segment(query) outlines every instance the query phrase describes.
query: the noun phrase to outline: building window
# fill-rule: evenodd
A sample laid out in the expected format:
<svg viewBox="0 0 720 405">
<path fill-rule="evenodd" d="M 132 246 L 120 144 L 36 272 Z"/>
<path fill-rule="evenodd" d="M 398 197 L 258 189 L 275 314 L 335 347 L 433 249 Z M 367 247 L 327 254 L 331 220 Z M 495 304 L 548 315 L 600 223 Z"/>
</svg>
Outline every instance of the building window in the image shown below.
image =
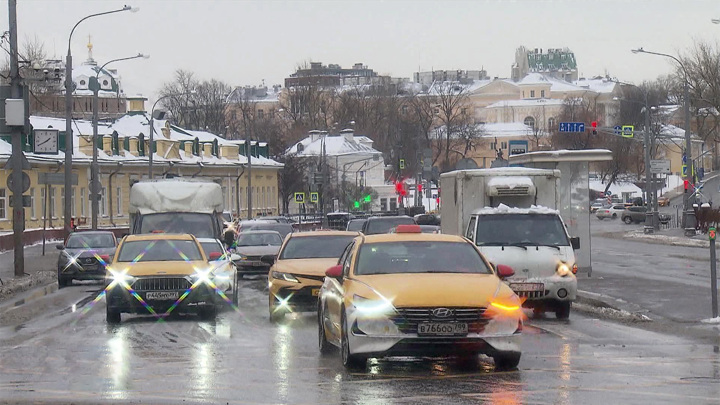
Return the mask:
<svg viewBox="0 0 720 405">
<path fill-rule="evenodd" d="M 119 216 L 123 215 L 122 214 L 122 188 L 117 186 L 116 191 L 116 208 L 117 206 L 116 213 Z"/>
<path fill-rule="evenodd" d="M 533 98 L 535 97 L 535 90 L 531 90 L 530 93 L 530 97 Z"/>
<path fill-rule="evenodd" d="M 85 195 L 85 188 L 80 188 L 80 214 L 81 218 L 86 216 Z"/>
<path fill-rule="evenodd" d="M 264 111 L 262 109 L 258 109 L 257 112 L 258 118 L 260 119 L 264 119 Z"/>
<path fill-rule="evenodd" d="M 76 204 L 75 193 L 75 189 L 76 188 L 72 187 L 71 196 L 71 213 L 72 217 L 77 217 Z"/>
<path fill-rule="evenodd" d="M 389 201 L 389 210 L 391 211 L 395 211 L 393 210 L 397 209 L 397 199 L 395 198 L 390 198 Z"/>
<path fill-rule="evenodd" d="M 225 210 L 229 209 L 227 207 L 228 197 L 227 193 L 227 189 L 226 185 L 221 187 L 222 191 L 223 205 L 223 209 Z"/>
<path fill-rule="evenodd" d="M 61 217 L 62 218 L 64 219 L 65 212 L 64 211 L 65 192 L 65 191 L 64 187 L 60 189 L 61 191 L 60 200 L 62 208 L 61 211 L 62 212 Z"/>
<path fill-rule="evenodd" d="M 107 216 L 107 201 L 106 194 L 107 196 L 107 191 L 106 187 L 102 187 L 101 195 L 100 208 L 100 215 L 103 216 Z"/>
<path fill-rule="evenodd" d="M 6 189 L 2 188 L 0 190 L 0 219 L 7 219 L 7 198 Z"/>
<path fill-rule="evenodd" d="M 380 201 L 380 210 L 382 211 L 386 211 L 387 209 L 387 198 L 381 198 Z"/>
<path fill-rule="evenodd" d="M 233 212 L 236 210 L 236 187 L 234 186 L 231 187 L 230 204 L 230 211 Z"/>
<path fill-rule="evenodd" d="M 501 148 L 503 149 L 507 149 L 507 142 L 501 142 Z"/>
<path fill-rule="evenodd" d="M 491 150 L 495 151 L 497 148 L 497 144 L 496 142 L 492 142 L 488 145 L 490 145 L 490 150 Z"/>
<path fill-rule="evenodd" d="M 30 207 L 30 218 L 35 220 L 36 216 L 35 195 L 35 189 L 31 187 L 29 191 L 31 204 Z"/>
<path fill-rule="evenodd" d="M 55 195 L 55 188 L 51 186 L 49 189 L 50 210 L 50 214 L 49 212 L 50 218 L 56 219 L 54 218 L 56 218 Z"/>
<path fill-rule="evenodd" d="M 408 107 L 407 105 L 403 105 L 401 109 L 402 113 L 405 114 L 408 112 Z"/>
<path fill-rule="evenodd" d="M 552 130 L 553 129 L 556 127 L 556 123 L 555 118 L 552 117 L 548 119 L 548 128 Z"/>
<path fill-rule="evenodd" d="M 544 98 L 545 96 L 545 90 L 541 90 L 541 98 Z"/>
<path fill-rule="evenodd" d="M 524 124 L 534 129 L 535 127 L 535 119 L 532 117 L 529 116 L 524 119 Z"/>
<path fill-rule="evenodd" d="M 47 215 L 46 195 L 46 188 L 41 188 L 40 190 L 42 210 L 41 208 L 42 213 L 42 219 L 45 219 Z"/>
</svg>

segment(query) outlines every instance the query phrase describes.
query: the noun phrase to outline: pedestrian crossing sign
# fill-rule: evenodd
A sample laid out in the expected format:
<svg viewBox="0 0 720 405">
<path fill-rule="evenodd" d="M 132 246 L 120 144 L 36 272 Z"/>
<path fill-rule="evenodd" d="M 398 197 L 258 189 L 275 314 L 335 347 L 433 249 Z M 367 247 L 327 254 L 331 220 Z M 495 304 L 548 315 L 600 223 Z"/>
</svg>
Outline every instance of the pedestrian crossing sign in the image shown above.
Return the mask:
<svg viewBox="0 0 720 405">
<path fill-rule="evenodd" d="M 633 138 L 634 134 L 634 126 L 632 125 L 623 125 L 622 128 L 622 136 L 628 138 Z"/>
<path fill-rule="evenodd" d="M 301 204 L 305 202 L 305 193 L 303 192 L 295 192 L 294 195 L 294 201 Z"/>
<path fill-rule="evenodd" d="M 310 195 L 310 202 L 313 203 L 317 203 L 319 200 L 319 193 L 317 192 L 311 192 Z"/>
</svg>

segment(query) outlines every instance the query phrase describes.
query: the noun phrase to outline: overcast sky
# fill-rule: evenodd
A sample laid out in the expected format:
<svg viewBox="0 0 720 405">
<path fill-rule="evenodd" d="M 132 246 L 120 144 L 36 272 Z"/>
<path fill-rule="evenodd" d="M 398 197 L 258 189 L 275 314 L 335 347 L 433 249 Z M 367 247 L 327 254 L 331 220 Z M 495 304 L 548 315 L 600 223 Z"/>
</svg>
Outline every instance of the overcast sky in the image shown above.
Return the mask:
<svg viewBox="0 0 720 405">
<path fill-rule="evenodd" d="M 720 0 L 552 0 L 420 1 L 237 1 L 127 0 L 127 4 L 141 7 L 138 13 L 126 12 L 89 19 L 77 27 L 71 43 L 75 64 L 86 60 L 88 35 L 92 35 L 94 58 L 100 63 L 142 52 L 151 54 L 150 60 L 136 60 L 116 63 L 128 95 L 141 94 L 152 98 L 164 82 L 171 80 L 175 69 L 187 69 L 203 79 L 217 78 L 234 85 L 279 84 L 305 60 L 339 64 L 346 68 L 359 61 L 379 73 L 409 78 L 416 70 L 447 69 L 474 70 L 484 68 L 491 77 L 509 77 L 515 50 L 520 45 L 530 48 L 569 48 L 575 53 L 581 77 L 610 74 L 623 80 L 637 83 L 671 71 L 669 60 L 651 55 L 633 55 L 629 50 L 641 46 L 648 50 L 674 54 L 688 50 L 696 40 L 717 41 L 720 37 L 720 25 L 711 24 L 711 18 L 720 18 Z M 66 53 L 68 36 L 73 25 L 86 15 L 123 7 L 123 1 L 18 0 L 18 22 L 20 42 L 35 35 L 46 44 L 49 55 L 62 59 Z M 2 6 L 0 12 L 3 30 L 7 29 L 7 6 Z"/>
</svg>

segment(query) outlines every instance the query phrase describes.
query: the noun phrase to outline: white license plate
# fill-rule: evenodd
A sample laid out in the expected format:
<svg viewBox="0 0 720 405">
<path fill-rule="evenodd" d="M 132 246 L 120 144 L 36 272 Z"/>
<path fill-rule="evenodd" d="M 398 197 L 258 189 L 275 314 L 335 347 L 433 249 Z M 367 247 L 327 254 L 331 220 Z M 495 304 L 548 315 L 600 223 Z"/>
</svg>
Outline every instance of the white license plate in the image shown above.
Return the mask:
<svg viewBox="0 0 720 405">
<path fill-rule="evenodd" d="M 468 332 L 468 327 L 467 323 L 420 323 L 418 326 L 418 335 L 466 335 Z"/>
<path fill-rule="evenodd" d="M 179 292 L 174 292 L 170 291 L 172 292 L 147 292 L 146 295 L 146 299 L 149 300 L 174 300 L 178 299 L 179 295 Z"/>
<path fill-rule="evenodd" d="M 544 291 L 544 283 L 510 283 L 509 285 L 511 289 L 515 292 L 523 292 Z"/>
</svg>

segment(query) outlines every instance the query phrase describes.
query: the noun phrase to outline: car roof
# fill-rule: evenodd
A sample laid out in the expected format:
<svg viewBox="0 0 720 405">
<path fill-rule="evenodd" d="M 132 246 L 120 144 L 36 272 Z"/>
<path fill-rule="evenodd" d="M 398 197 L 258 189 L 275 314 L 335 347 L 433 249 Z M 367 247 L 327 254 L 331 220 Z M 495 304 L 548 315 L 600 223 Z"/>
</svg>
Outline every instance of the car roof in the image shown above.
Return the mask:
<svg viewBox="0 0 720 405">
<path fill-rule="evenodd" d="M 222 244 L 223 243 L 219 240 L 215 238 L 195 238 L 201 243 L 205 243 L 214 242 Z"/>
<path fill-rule="evenodd" d="M 361 232 L 353 231 L 326 230 L 317 230 L 319 231 L 305 232 L 299 232 L 291 233 L 290 237 L 294 238 L 301 237 L 326 236 L 359 236 Z"/>
<path fill-rule="evenodd" d="M 373 216 L 366 219 L 369 220 L 376 220 L 387 219 L 406 218 L 413 219 L 415 218 L 405 215 L 400 215 L 396 216 Z"/>
<path fill-rule="evenodd" d="M 386 234 L 382 234 L 368 235 L 363 237 L 364 243 L 382 243 L 404 241 L 425 241 L 448 242 L 463 242 L 467 243 L 467 240 L 463 237 L 457 235 L 441 234 L 419 233 L 390 233 Z"/>
<path fill-rule="evenodd" d="M 140 234 L 128 235 L 125 237 L 125 241 L 134 241 L 157 240 L 196 240 L 193 236 L 189 234 L 180 234 L 158 233 L 153 233 L 149 234 Z"/>
<path fill-rule="evenodd" d="M 276 234 L 281 237 L 283 236 L 278 232 L 273 230 L 248 230 L 240 233 L 239 236 L 242 235 L 262 234 Z"/>
<path fill-rule="evenodd" d="M 105 235 L 109 234 L 114 236 L 114 233 L 111 231 L 88 230 L 87 231 L 83 230 L 82 230 L 80 231 L 72 232 L 69 236 L 76 235 Z"/>
</svg>

